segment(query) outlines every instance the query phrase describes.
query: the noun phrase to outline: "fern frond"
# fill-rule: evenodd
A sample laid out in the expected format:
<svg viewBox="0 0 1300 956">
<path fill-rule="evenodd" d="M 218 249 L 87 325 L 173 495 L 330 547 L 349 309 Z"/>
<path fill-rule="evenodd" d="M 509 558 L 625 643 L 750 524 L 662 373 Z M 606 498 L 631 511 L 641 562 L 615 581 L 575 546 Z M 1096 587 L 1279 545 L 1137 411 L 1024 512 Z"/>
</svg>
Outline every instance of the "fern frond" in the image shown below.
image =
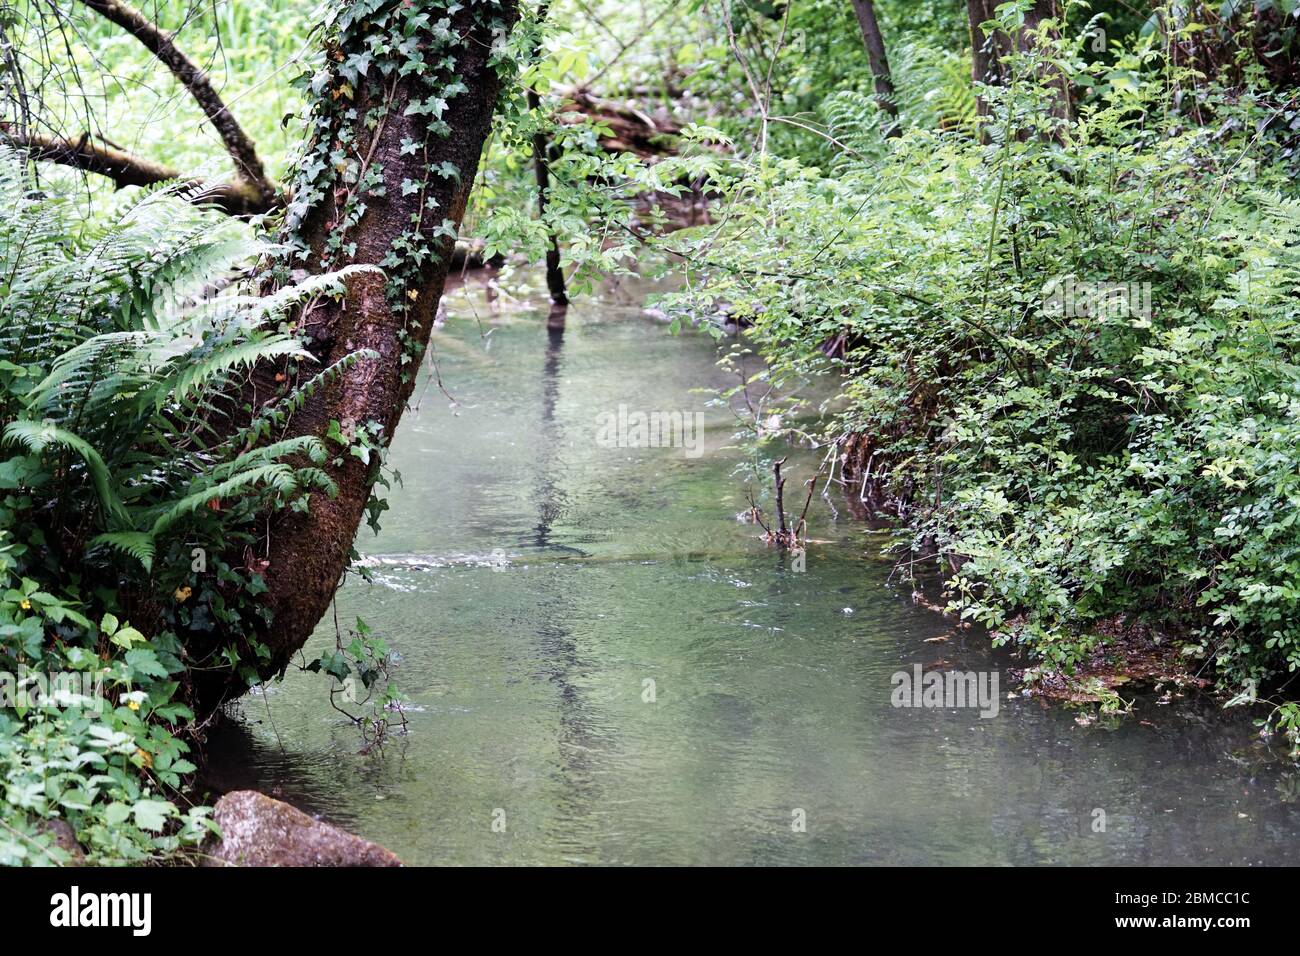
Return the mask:
<svg viewBox="0 0 1300 956">
<path fill-rule="evenodd" d="M 164 533 L 178 521 L 215 499 L 232 498 L 248 493 L 260 486 L 267 486 L 280 493 L 289 494 L 297 490 L 297 481 L 292 468 L 286 464 L 276 463 L 254 468 L 214 484 L 206 480 L 195 482 L 199 487 L 162 511 L 154 521 L 150 533 L 156 538 Z"/>
<path fill-rule="evenodd" d="M 295 358 L 306 361 L 315 361 L 314 357 L 293 338 L 282 333 L 251 339 L 216 350 L 200 359 L 188 354 L 185 361 L 173 363 L 172 374 L 158 382 L 152 391 L 159 408 L 169 398 L 184 402 L 193 391 L 224 384 L 223 375 L 235 369 L 247 370 L 259 362 L 282 358 Z"/>
<path fill-rule="evenodd" d="M 98 496 L 105 516 L 109 521 L 126 519 L 126 513 L 120 499 L 113 490 L 111 477 L 107 466 L 97 450 L 79 436 L 48 421 L 17 420 L 8 424 L 4 433 L 4 443 L 19 443 L 38 455 L 52 446 L 65 447 L 74 452 L 85 462 Z"/>
<path fill-rule="evenodd" d="M 376 266 L 361 264 L 349 266 L 329 273 L 311 276 L 293 285 L 287 286 L 270 295 L 259 299 L 254 310 L 254 319 L 259 322 L 280 317 L 292 307 L 314 296 L 329 294 L 341 294 L 345 289 L 345 280 L 361 274 L 384 275 L 383 270 Z"/>
<path fill-rule="evenodd" d="M 273 435 L 315 394 L 356 363 L 376 354 L 361 350 L 324 369 L 256 412 L 252 424 L 232 429 L 245 373 L 261 363 L 316 362 L 295 336 L 270 330 L 293 309 L 319 297 L 343 294 L 351 277 L 383 272 L 371 266 L 355 266 L 285 286 L 269 296 L 259 295 L 251 269 L 275 247 L 249 238 L 243 226 L 182 201 L 179 187 L 161 187 L 110 200 L 110 213 L 86 220 L 70 200 L 33 189 L 24 162 L 0 146 L 0 199 L 7 211 L 0 219 L 0 353 L 6 364 L 0 382 L 0 442 L 24 447 L 43 464 L 42 482 L 59 486 L 58 533 L 99 555 L 123 553 L 148 570 L 182 524 L 206 534 L 226 535 L 225 519 L 187 521 L 210 500 L 252 498 L 256 502 L 317 489 L 336 495 L 336 485 L 321 466 L 328 456 L 322 440 L 309 436 L 273 441 Z"/>
<path fill-rule="evenodd" d="M 102 545 L 123 553 L 140 562 L 146 572 L 151 572 L 156 550 L 154 536 L 148 532 L 130 531 L 121 531 L 100 534 L 90 541 L 90 547 Z"/>
<path fill-rule="evenodd" d="M 936 130 L 956 132 L 969 136 L 975 133 L 977 122 L 977 101 L 971 79 L 970 53 L 959 54 L 920 43 L 903 43 L 890 55 L 900 110 L 912 125 Z"/>
</svg>

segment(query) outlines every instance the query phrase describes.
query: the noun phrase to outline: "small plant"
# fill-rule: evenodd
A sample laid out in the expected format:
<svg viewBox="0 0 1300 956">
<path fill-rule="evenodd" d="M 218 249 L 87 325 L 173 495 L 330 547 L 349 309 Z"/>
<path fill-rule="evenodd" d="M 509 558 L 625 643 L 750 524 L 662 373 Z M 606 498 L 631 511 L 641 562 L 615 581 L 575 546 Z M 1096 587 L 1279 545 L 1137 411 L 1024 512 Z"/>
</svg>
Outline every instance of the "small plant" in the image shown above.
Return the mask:
<svg viewBox="0 0 1300 956">
<path fill-rule="evenodd" d="M 389 680 L 395 658 L 384 640 L 377 636 L 361 618 L 357 618 L 355 628 L 345 634 L 336 627 L 335 650 L 307 664 L 305 670 L 330 675 L 337 683 L 329 691 L 331 705 L 355 724 L 361 733 L 364 753 L 381 748 L 395 726 L 404 732 L 407 724 L 402 705 L 406 698 Z"/>
</svg>

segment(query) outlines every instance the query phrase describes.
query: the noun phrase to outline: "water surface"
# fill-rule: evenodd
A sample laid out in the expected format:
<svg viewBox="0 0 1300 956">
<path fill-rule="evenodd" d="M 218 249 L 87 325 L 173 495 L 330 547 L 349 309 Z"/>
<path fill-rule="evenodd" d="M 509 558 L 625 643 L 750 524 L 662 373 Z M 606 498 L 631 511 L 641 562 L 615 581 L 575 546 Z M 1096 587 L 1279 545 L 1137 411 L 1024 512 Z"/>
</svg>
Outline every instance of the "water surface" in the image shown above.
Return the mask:
<svg viewBox="0 0 1300 956">
<path fill-rule="evenodd" d="M 241 723 L 214 741 L 210 773 L 216 785 L 262 788 L 393 849 L 412 864 L 1275 864 L 1300 862 L 1300 812 L 1294 775 L 1257 740 L 1249 720 L 1198 701 L 1139 702 L 1135 716 L 1112 728 L 1078 725 L 1073 713 L 1023 698 L 1003 699 L 997 717 L 984 720 L 975 709 L 897 709 L 890 705 L 891 675 L 914 664 L 1004 673 L 1009 661 L 891 587 L 877 536 L 818 500 L 809 514 L 816 545 L 801 572 L 758 541 L 754 527 L 734 520 L 746 504 L 731 438 L 736 418 L 694 390 L 725 384 L 710 339 L 691 332 L 675 338 L 640 312 L 644 289 L 631 286 L 574 307 L 564 334 L 547 333 L 544 314 L 516 307 L 493 313 L 473 283 L 470 294 L 452 297 L 450 322 L 434 339 L 440 377 L 456 406 L 431 382 L 398 433 L 391 459 L 403 478 L 377 537 L 364 529 L 358 542 L 376 582 L 348 582 L 337 603 L 344 626 L 360 615 L 399 652 L 396 681 L 410 699 L 409 731 L 376 753 L 360 753 L 357 731 L 329 706 L 326 677 L 301 672 L 243 702 Z M 606 448 L 597 444 L 597 415 L 628 409 L 703 412 L 707 442 L 698 458 L 679 448 Z M 333 624 L 327 621 L 308 650 L 310 658 L 334 644 Z M 812 467 L 796 455 L 792 489 Z"/>
</svg>

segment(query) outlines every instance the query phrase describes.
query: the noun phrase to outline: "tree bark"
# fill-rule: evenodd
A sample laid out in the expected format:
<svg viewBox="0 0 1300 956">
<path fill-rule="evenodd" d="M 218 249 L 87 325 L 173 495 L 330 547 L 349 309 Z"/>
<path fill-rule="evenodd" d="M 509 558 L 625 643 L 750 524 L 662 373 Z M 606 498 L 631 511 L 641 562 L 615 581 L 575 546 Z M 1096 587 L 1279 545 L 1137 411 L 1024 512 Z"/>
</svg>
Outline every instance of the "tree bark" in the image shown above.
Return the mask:
<svg viewBox="0 0 1300 956">
<path fill-rule="evenodd" d="M 990 0 L 966 0 L 970 41 L 972 48 L 972 80 L 976 84 L 998 85 L 1001 78 L 1000 56 L 1004 55 L 1005 34 L 998 31 L 985 35 L 981 25 L 992 18 L 992 11 L 995 4 Z M 977 100 L 980 117 L 987 116 L 987 102 L 981 95 Z"/>
<path fill-rule="evenodd" d="M 231 216 L 249 216 L 269 212 L 273 207 L 265 202 L 262 192 L 242 178 L 230 181 L 208 183 L 187 179 L 177 170 L 131 154 L 105 143 L 93 141 L 88 134 L 75 139 L 38 133 L 24 134 L 14 131 L 9 124 L 0 123 L 0 139 L 32 159 L 71 167 L 111 179 L 118 188 L 133 186 L 146 187 L 168 182 L 181 182 L 187 187 L 183 195 L 196 205 L 210 205 Z"/>
<path fill-rule="evenodd" d="M 896 95 L 883 37 L 875 12 L 873 0 L 852 0 L 853 5 L 863 37 L 880 108 L 890 116 L 891 121 L 885 132 L 885 136 L 898 136 L 900 132 Z"/>
<path fill-rule="evenodd" d="M 362 161 L 382 178 L 382 187 L 367 192 L 357 205 L 361 184 L 327 165 L 324 184 L 301 172 L 284 238 L 302 250 L 293 265 L 315 271 L 360 264 L 380 265 L 386 275 L 362 274 L 349 279 L 343 299 L 322 301 L 299 318 L 300 329 L 317 363 L 310 368 L 258 367 L 246 394 L 254 411 L 315 374 L 365 350 L 378 357 L 357 360 L 294 413 L 284 436 L 326 436 L 333 421 L 345 435 L 373 434 L 377 446 L 387 447 L 410 396 L 426 348 L 466 204 L 490 128 L 501 83 L 498 64 L 503 34 L 513 26 L 518 13 L 516 0 L 455 6 L 407 0 L 378 12 L 327 43 L 328 60 L 338 64 L 385 41 L 393 23 L 428 6 L 433 24 L 417 34 L 421 49 L 436 50 L 440 65 L 385 77 L 373 75 L 355 89 L 336 74 L 318 97 L 316 146 L 337 157 L 340 149 Z M 281 673 L 327 612 L 344 573 L 380 468 L 377 451 L 368 462 L 331 442 L 340 463 L 326 467 L 339 489 L 335 497 L 313 491 L 307 512 L 287 510 L 269 516 L 261 554 L 267 591 L 260 597 L 271 623 L 258 637 L 270 655 L 255 666 L 264 679 Z M 197 672 L 194 690 L 205 711 L 247 689 L 234 673 L 216 668 Z M 435 118 L 419 110 L 419 102 L 431 95 L 435 83 L 464 84 Z M 294 220 L 294 207 L 311 195 L 319 196 L 299 219 Z M 437 27 L 442 16 L 449 17 L 448 30 Z M 410 252 L 416 246 L 429 249 L 427 256 Z"/>
</svg>

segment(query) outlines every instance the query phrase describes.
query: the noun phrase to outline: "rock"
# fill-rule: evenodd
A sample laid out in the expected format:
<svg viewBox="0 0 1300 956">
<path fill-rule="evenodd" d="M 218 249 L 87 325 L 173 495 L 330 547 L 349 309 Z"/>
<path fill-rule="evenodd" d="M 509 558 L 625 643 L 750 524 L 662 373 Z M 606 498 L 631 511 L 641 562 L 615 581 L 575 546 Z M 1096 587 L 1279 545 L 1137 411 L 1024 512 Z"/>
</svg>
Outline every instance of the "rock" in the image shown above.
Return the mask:
<svg viewBox="0 0 1300 956">
<path fill-rule="evenodd" d="M 42 822 L 40 826 L 41 831 L 52 838 L 54 845 L 69 855 L 70 859 L 63 865 L 72 866 L 82 866 L 85 862 L 84 851 L 78 843 L 72 826 L 63 819 L 50 819 Z"/>
<path fill-rule="evenodd" d="M 392 867 L 404 865 L 391 851 L 333 826 L 316 820 L 292 806 L 254 791 L 236 791 L 223 796 L 215 805 L 214 818 L 222 832 L 222 839 L 209 849 L 206 866 L 366 867 Z"/>
</svg>

